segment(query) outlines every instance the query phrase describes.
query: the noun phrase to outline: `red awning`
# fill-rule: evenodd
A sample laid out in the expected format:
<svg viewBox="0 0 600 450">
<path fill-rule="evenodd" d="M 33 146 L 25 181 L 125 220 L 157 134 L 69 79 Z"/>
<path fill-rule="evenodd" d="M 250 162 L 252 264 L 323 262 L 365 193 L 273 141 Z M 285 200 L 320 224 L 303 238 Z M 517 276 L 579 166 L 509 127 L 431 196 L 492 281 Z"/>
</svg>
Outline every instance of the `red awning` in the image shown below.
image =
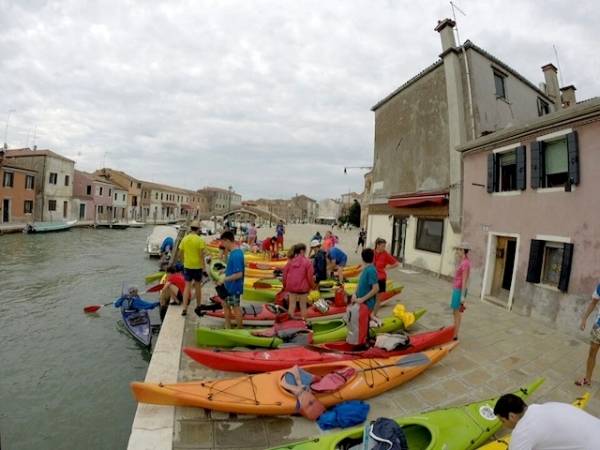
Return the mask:
<svg viewBox="0 0 600 450">
<path fill-rule="evenodd" d="M 443 193 L 420 193 L 408 195 L 404 195 L 392 197 L 388 201 L 389 206 L 398 208 L 407 207 L 432 206 L 445 205 L 448 200 L 448 192 Z"/>
</svg>

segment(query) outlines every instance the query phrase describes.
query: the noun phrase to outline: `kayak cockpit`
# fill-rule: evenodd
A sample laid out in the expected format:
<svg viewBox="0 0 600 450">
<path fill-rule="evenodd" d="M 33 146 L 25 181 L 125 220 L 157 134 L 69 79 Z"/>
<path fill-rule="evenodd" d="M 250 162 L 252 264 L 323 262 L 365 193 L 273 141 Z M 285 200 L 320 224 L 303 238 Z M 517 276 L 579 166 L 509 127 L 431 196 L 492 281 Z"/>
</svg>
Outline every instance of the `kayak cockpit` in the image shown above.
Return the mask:
<svg viewBox="0 0 600 450">
<path fill-rule="evenodd" d="M 426 426 L 419 424 L 409 424 L 401 426 L 406 436 L 409 449 L 412 450 L 425 450 L 429 448 L 433 441 L 433 434 Z M 375 443 L 371 438 L 369 445 L 365 448 L 363 441 L 363 432 L 361 431 L 345 437 L 336 444 L 335 449 L 338 450 L 355 450 L 372 449 Z"/>
</svg>

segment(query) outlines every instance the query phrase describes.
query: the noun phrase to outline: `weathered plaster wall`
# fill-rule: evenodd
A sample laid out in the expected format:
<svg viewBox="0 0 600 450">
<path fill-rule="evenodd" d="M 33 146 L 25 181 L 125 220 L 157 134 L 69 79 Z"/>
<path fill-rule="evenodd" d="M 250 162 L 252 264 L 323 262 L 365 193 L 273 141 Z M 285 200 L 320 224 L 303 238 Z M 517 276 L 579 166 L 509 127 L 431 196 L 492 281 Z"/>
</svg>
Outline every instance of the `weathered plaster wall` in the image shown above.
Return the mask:
<svg viewBox="0 0 600 450">
<path fill-rule="evenodd" d="M 376 194 L 384 193 L 388 194 L 424 190 L 432 190 L 447 187 L 449 179 L 448 166 L 449 157 L 447 144 L 448 140 L 447 107 L 444 67 L 440 65 L 415 83 L 399 93 L 375 111 L 375 134 L 373 179 L 374 187 L 378 186 L 377 182 L 384 181 L 383 189 Z"/>
<path fill-rule="evenodd" d="M 518 252 L 518 260 L 513 309 L 520 313 L 537 317 L 571 327 L 576 323 L 598 280 L 598 269 L 600 262 L 600 202 L 597 169 L 600 165 L 600 122 L 577 127 L 579 138 L 581 183 L 571 192 L 557 191 L 535 191 L 530 188 L 529 162 L 527 168 L 527 190 L 512 194 L 488 194 L 485 187 L 477 186 L 473 183 L 485 185 L 487 170 L 487 151 L 465 155 L 464 161 L 465 181 L 464 206 L 464 236 L 473 246 L 472 256 L 474 289 L 481 292 L 489 232 L 516 233 L 521 240 Z M 571 239 L 575 246 L 568 293 L 564 293 L 525 282 L 529 258 L 530 242 L 537 235 L 552 235 Z M 527 145 L 527 162 L 530 161 L 529 143 L 538 136 L 530 135 L 518 141 Z"/>
</svg>

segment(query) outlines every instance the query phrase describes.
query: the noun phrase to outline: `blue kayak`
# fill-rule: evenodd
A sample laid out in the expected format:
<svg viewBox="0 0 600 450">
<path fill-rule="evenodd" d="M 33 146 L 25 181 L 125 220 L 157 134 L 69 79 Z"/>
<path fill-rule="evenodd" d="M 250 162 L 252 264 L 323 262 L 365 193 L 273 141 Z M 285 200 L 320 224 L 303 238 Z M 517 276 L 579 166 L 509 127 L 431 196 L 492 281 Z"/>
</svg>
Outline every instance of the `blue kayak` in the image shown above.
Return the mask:
<svg viewBox="0 0 600 450">
<path fill-rule="evenodd" d="M 150 318 L 147 310 L 128 309 L 126 302 L 121 305 L 121 314 L 126 328 L 133 337 L 139 342 L 145 346 L 151 347 L 152 334 Z"/>
</svg>

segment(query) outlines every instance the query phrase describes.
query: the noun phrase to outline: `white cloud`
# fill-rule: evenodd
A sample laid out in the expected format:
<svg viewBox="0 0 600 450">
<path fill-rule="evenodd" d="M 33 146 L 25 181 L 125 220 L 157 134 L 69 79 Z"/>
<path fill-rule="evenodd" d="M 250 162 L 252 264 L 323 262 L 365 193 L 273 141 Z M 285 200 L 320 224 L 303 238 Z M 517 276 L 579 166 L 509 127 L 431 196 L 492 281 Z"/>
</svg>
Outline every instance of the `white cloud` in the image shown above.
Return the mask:
<svg viewBox="0 0 600 450">
<path fill-rule="evenodd" d="M 75 1 L 0 1 L 0 80 L 4 93 L 0 102 L 0 119 L 11 107 L 17 110 L 10 119 L 9 144 L 20 147 L 31 142 L 32 129 L 37 126 L 37 144 L 75 158 L 82 169 L 93 170 L 101 165 L 106 152 L 107 164 L 143 178 L 195 188 L 207 185 L 232 186 L 247 198 L 262 196 L 276 197 L 304 193 L 319 198 L 362 189 L 362 170 L 343 175 L 343 165 L 370 165 L 373 151 L 373 116 L 369 107 L 436 59 L 440 51 L 439 37 L 433 30 L 437 20 L 451 14 L 447 2 L 402 1 L 226 0 L 176 2 L 126 1 L 81 2 Z M 600 62 L 594 45 L 599 41 L 598 12 L 591 0 L 579 2 L 576 9 L 562 2 L 486 1 L 463 0 L 460 5 L 468 14 L 459 18 L 461 38 L 472 40 L 535 82 L 542 81 L 541 65 L 554 60 L 553 43 L 559 48 L 565 84 L 576 84 L 580 99 L 598 94 Z"/>
</svg>

